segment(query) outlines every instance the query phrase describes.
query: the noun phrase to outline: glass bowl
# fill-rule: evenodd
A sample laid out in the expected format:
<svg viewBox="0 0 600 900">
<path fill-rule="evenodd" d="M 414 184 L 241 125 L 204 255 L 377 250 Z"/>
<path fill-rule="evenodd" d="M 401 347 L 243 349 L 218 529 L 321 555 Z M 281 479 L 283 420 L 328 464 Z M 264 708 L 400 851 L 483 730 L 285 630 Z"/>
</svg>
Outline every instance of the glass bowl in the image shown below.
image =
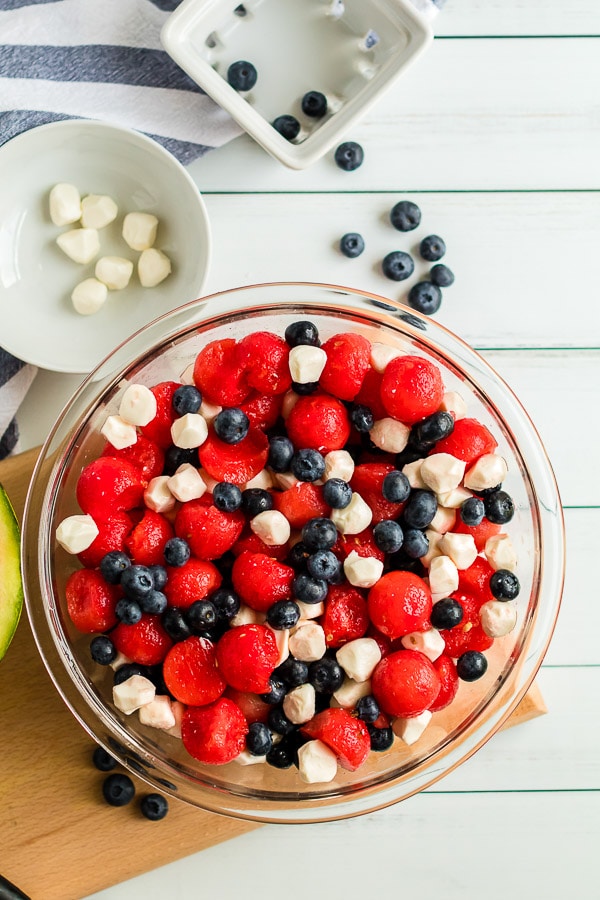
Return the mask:
<svg viewBox="0 0 600 900">
<path fill-rule="evenodd" d="M 400 308 L 395 313 L 383 298 L 346 288 L 304 283 L 284 283 L 250 286 L 216 294 L 181 307 L 149 324 L 120 345 L 84 382 L 63 411 L 42 450 L 31 483 L 25 511 L 23 553 L 27 609 L 42 658 L 59 693 L 88 733 L 126 766 L 161 791 L 213 812 L 265 822 L 304 822 L 333 820 L 372 811 L 403 799 L 427 787 L 469 757 L 502 725 L 528 690 L 548 646 L 559 609 L 564 573 L 564 536 L 561 505 L 552 469 L 534 426 L 510 389 L 477 353 L 436 322 Z M 420 739 L 410 746 L 397 739 L 387 752 L 371 753 L 365 765 L 354 773 L 339 768 L 335 781 L 320 785 L 303 783 L 296 769 L 281 770 L 265 765 L 203 766 L 188 755 L 179 740 L 119 712 L 112 704 L 112 670 L 91 662 L 88 636 L 77 633 L 66 614 L 65 582 L 79 565 L 77 557 L 68 555 L 55 541 L 56 526 L 67 516 L 78 513 L 74 490 L 81 469 L 99 454 L 105 442 L 99 431 L 108 413 L 116 412 L 123 392 L 131 381 L 149 384 L 179 379 L 205 342 L 224 337 L 239 338 L 255 330 L 272 330 L 281 335 L 290 322 L 308 318 L 318 326 L 322 339 L 341 331 L 354 330 L 373 340 L 431 359 L 441 368 L 446 390 L 458 390 L 467 402 L 468 413 L 490 428 L 509 467 L 504 486 L 516 502 L 514 519 L 505 527 L 516 550 L 521 591 L 517 600 L 519 622 L 511 634 L 497 639 L 487 653 L 488 671 L 478 682 L 462 682 L 453 704 L 436 713 Z"/>
</svg>

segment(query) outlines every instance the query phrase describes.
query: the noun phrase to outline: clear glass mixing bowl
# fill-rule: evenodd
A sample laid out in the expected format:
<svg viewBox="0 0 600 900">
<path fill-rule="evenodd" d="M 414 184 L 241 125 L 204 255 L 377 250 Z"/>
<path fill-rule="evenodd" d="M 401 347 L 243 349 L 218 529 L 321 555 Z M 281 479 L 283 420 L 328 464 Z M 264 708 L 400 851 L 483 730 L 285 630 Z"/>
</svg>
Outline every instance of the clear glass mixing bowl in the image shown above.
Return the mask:
<svg viewBox="0 0 600 900">
<path fill-rule="evenodd" d="M 156 320 L 126 340 L 87 378 L 63 411 L 44 446 L 33 475 L 25 511 L 23 553 L 27 609 L 41 655 L 57 689 L 85 730 L 126 766 L 159 790 L 214 812 L 266 822 L 306 822 L 336 819 L 369 812 L 403 799 L 433 783 L 469 757 L 503 724 L 527 691 L 548 647 L 559 609 L 564 573 L 564 536 L 561 505 L 552 469 L 534 425 L 508 386 L 476 352 L 436 322 L 413 313 L 383 310 L 384 299 L 343 287 L 302 283 L 280 283 L 237 288 L 188 304 Z M 458 390 L 467 402 L 469 414 L 486 424 L 495 436 L 510 471 L 504 485 L 515 501 L 516 515 L 506 528 L 516 549 L 521 590 L 518 600 L 518 625 L 510 635 L 494 641 L 486 675 L 474 683 L 461 682 L 456 700 L 436 714 L 418 742 L 409 746 L 396 739 L 390 751 L 371 754 L 366 764 L 354 774 L 340 769 L 334 782 L 321 785 L 304 784 L 295 769 L 281 771 L 266 765 L 242 766 L 234 762 L 221 766 L 203 766 L 189 756 L 178 739 L 140 724 L 136 716 L 125 716 L 111 705 L 112 671 L 91 662 L 88 636 L 76 632 L 66 611 L 64 584 L 79 562 L 60 548 L 55 539 L 56 526 L 67 516 L 78 513 L 74 490 L 81 469 L 99 454 L 105 442 L 99 431 L 108 412 L 117 412 L 122 393 L 130 382 L 154 383 L 178 379 L 206 341 L 227 337 L 239 338 L 255 330 L 272 330 L 282 335 L 287 325 L 300 318 L 315 321 L 323 339 L 339 331 L 354 330 L 370 338 L 434 360 L 441 369 L 447 390 Z"/>
</svg>

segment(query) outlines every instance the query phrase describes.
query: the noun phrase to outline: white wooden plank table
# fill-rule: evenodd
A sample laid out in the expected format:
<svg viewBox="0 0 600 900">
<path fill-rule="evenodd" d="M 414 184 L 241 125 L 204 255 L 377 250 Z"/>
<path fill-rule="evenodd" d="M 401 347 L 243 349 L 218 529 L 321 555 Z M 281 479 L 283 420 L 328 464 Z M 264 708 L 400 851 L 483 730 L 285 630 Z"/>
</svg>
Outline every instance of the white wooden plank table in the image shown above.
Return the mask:
<svg viewBox="0 0 600 900">
<path fill-rule="evenodd" d="M 282 894 L 289 900 L 342 896 L 357 900 L 373 892 L 461 900 L 472 897 L 562 899 L 567 892 L 584 900 L 599 897 L 595 860 L 600 833 L 600 652 L 596 627 L 598 587 L 590 578 L 600 530 L 600 416 L 600 312 L 598 306 L 598 248 L 600 244 L 600 136 L 598 104 L 600 79 L 600 8 L 594 0 L 502 0 L 451 0 L 437 23 L 434 47 L 349 135 L 365 147 L 365 165 L 355 173 L 340 173 L 329 156 L 304 173 L 287 171 L 244 136 L 190 166 L 190 172 L 205 195 L 216 243 L 208 291 L 256 282 L 301 279 L 346 284 L 401 299 L 401 291 L 381 275 L 378 262 L 397 240 L 385 217 L 396 200 L 410 196 L 423 210 L 422 233 L 440 232 L 448 246 L 447 261 L 457 276 L 436 318 L 475 345 L 516 391 L 535 421 L 555 467 L 565 509 L 568 561 L 563 611 L 538 680 L 549 710 L 548 715 L 495 736 L 474 758 L 426 792 L 392 808 L 360 819 L 320 826 L 269 826 L 93 896 L 93 900 L 155 900 L 212 896 L 224 900 L 252 900 Z M 19 415 L 23 448 L 39 443 L 80 379 L 41 371 Z M 335 243 L 348 229 L 362 232 L 368 245 L 362 257 L 352 261 L 340 256 Z"/>
</svg>

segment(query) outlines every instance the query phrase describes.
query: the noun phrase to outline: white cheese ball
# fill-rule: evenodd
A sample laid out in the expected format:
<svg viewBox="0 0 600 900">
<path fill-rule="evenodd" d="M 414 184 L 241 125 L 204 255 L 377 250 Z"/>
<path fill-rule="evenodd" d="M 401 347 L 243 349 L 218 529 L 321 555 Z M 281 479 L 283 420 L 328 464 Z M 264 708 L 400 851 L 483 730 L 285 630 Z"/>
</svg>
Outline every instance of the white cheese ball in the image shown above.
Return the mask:
<svg viewBox="0 0 600 900">
<path fill-rule="evenodd" d="M 61 234 L 56 238 L 56 242 L 59 247 L 70 259 L 79 264 L 86 264 L 92 261 L 96 257 L 100 250 L 100 243 L 98 233 L 96 229 L 88 228 L 76 228 Z"/>
<path fill-rule="evenodd" d="M 318 347 L 307 345 L 298 345 L 291 349 L 289 355 L 289 370 L 293 381 L 299 384 L 311 383 L 319 380 L 327 361 L 327 357 L 325 351 Z"/>
<path fill-rule="evenodd" d="M 88 278 L 77 284 L 73 290 L 71 296 L 71 300 L 75 311 L 82 315 L 89 315 L 94 314 L 100 310 L 106 301 L 108 294 L 107 286 L 95 278 Z"/>
<path fill-rule="evenodd" d="M 49 211 L 51 220 L 55 225 L 60 226 L 71 224 L 78 221 L 81 216 L 81 200 L 79 191 L 73 184 L 67 183 L 57 183 L 51 190 L 49 196 Z"/>
<path fill-rule="evenodd" d="M 137 432 L 135 427 L 126 421 L 120 416 L 112 415 L 107 417 L 101 429 L 101 434 L 117 449 L 123 449 L 127 447 L 132 446 L 137 442 Z"/>
<path fill-rule="evenodd" d="M 125 241 L 131 249 L 138 251 L 143 251 L 152 247 L 155 241 L 158 227 L 158 221 L 157 217 L 151 214 L 142 212 L 131 212 L 125 216 L 123 222 L 122 235 Z"/>
<path fill-rule="evenodd" d="M 137 269 L 140 282 L 143 287 L 154 287 L 161 283 L 170 274 L 172 269 L 171 262 L 168 256 L 160 250 L 154 248 L 144 249 L 140 256 Z"/>
<path fill-rule="evenodd" d="M 330 517 L 342 535 L 357 534 L 361 532 L 370 525 L 372 518 L 372 510 L 360 495 L 356 492 L 354 492 L 349 504 L 345 508 L 332 510 Z"/>
<path fill-rule="evenodd" d="M 118 208 L 115 202 L 110 196 L 93 194 L 84 197 L 81 203 L 81 222 L 83 227 L 87 227 L 100 229 L 105 227 L 116 219 L 118 212 Z"/>
<path fill-rule="evenodd" d="M 96 264 L 95 273 L 97 279 L 102 282 L 111 290 L 123 290 L 129 283 L 133 270 L 133 263 L 129 260 L 122 257 L 110 256 L 100 257 Z"/>
<path fill-rule="evenodd" d="M 155 418 L 157 411 L 157 401 L 155 396 L 151 390 L 146 386 L 138 383 L 133 383 L 128 386 L 121 399 L 119 409 L 119 415 L 124 419 L 133 425 L 140 426 L 145 426 Z"/>
<path fill-rule="evenodd" d="M 301 746 L 298 751 L 298 765 L 300 778 L 306 783 L 324 783 L 332 781 L 336 777 L 337 767 L 337 760 L 335 755 L 329 747 L 319 740 L 311 740 Z"/>
<path fill-rule="evenodd" d="M 93 542 L 99 533 L 99 530 L 93 518 L 89 514 L 69 516 L 61 522 L 57 528 L 56 533 L 56 539 L 60 546 L 71 554 L 77 554 L 87 549 Z"/>
<path fill-rule="evenodd" d="M 480 620 L 483 631 L 491 638 L 498 638 L 510 633 L 515 628 L 517 621 L 517 608 L 515 603 L 492 600 L 483 604 L 480 609 Z"/>
</svg>

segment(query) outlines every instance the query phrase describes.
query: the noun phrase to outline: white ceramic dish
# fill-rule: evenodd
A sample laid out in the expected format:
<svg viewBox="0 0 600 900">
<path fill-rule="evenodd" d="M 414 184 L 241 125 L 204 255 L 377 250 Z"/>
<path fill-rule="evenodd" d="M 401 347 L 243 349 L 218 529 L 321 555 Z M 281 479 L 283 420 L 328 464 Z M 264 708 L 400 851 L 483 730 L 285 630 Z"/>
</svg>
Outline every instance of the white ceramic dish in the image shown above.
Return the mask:
<svg viewBox="0 0 600 900">
<path fill-rule="evenodd" d="M 331 0 L 246 0 L 238 6 L 230 0 L 184 0 L 163 26 L 161 42 L 173 59 L 267 151 L 290 168 L 301 169 L 311 164 L 332 148 L 412 61 L 428 46 L 432 38 L 430 19 L 437 7 L 429 0 L 338 0 L 337 9 L 344 9 L 339 16 L 334 13 L 336 6 Z M 226 81 L 229 64 L 239 60 L 251 61 L 259 75 L 254 89 L 240 94 Z M 321 119 L 306 117 L 301 110 L 301 96 L 311 90 L 323 92 L 328 100 L 328 113 Z M 271 124 L 278 115 L 295 115 L 302 127 L 294 143 L 281 136 Z M 374 33 L 377 39 L 372 47 L 364 46 L 365 35 Z"/>
<path fill-rule="evenodd" d="M 50 370 L 73 373 L 87 373 L 128 336 L 158 316 L 200 296 L 207 276 L 211 249 L 210 228 L 205 206 L 196 186 L 181 164 L 155 141 L 139 133 L 97 121 L 69 120 L 32 129 L 7 142 L 0 151 L 0 289 L 2 296 L 1 344 L 18 358 Z M 110 291 L 105 305 L 95 314 L 83 317 L 74 310 L 69 296 L 78 282 L 94 275 L 95 261 L 83 266 L 72 262 L 56 245 L 56 236 L 76 225 L 58 227 L 49 219 L 48 198 L 51 188 L 58 182 L 74 183 L 82 194 L 110 194 L 120 207 L 116 221 L 100 231 L 101 255 L 119 255 L 137 262 L 139 254 L 129 248 L 121 236 L 123 215 L 134 210 L 155 214 L 160 221 L 155 246 L 172 259 L 172 272 L 158 287 L 142 288 L 135 271 L 126 290 Z"/>
</svg>

